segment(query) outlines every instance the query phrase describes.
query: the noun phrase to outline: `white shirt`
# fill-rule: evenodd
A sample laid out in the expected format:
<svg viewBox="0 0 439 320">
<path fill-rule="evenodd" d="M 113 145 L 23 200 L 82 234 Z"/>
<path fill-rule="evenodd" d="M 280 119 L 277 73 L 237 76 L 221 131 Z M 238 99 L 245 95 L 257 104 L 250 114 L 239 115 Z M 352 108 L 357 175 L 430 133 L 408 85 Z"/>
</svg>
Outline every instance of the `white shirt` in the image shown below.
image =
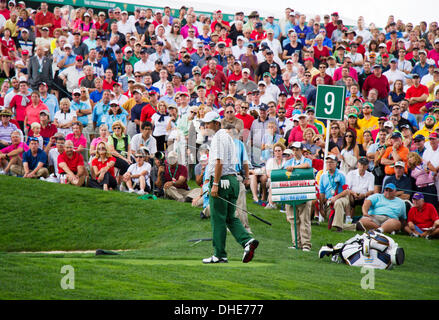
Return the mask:
<svg viewBox="0 0 439 320">
<path fill-rule="evenodd" d="M 361 30 L 357 29 L 356 30 L 357 35 L 361 35 L 363 38 L 363 44 L 368 44 L 372 38 L 372 36 L 371 32 L 365 29 Z"/>
<path fill-rule="evenodd" d="M 166 130 L 167 124 L 169 122 L 170 118 L 170 115 L 164 116 L 164 121 L 160 122 L 159 121 L 161 115 L 157 113 L 155 113 L 151 118 L 152 121 L 154 125 L 154 128 L 153 135 L 157 137 L 160 136 L 166 135 L 167 134 Z"/>
<path fill-rule="evenodd" d="M 78 70 L 75 65 L 73 65 L 63 70 L 59 75 L 61 76 L 61 75 L 65 76 L 67 80 L 66 84 L 67 92 L 68 90 L 71 94 L 72 93 L 74 89 L 79 88 L 79 79 L 83 77 L 85 77 L 85 75 L 82 68 Z"/>
<path fill-rule="evenodd" d="M 361 54 L 357 53 L 355 54 L 349 53 L 348 52 L 347 57 L 350 57 L 352 61 L 352 65 L 356 71 L 360 74 L 362 70 L 363 57 Z M 354 64 L 361 62 L 361 65 L 359 66 Z"/>
<path fill-rule="evenodd" d="M 211 143 L 209 157 L 208 167 L 207 169 L 208 177 L 215 177 L 215 168 L 217 159 L 220 159 L 222 164 L 222 171 L 221 176 L 232 174 L 236 174 L 236 166 L 238 163 L 235 144 L 232 138 L 225 129 L 219 129 L 214 136 Z"/>
<path fill-rule="evenodd" d="M 240 60 L 239 59 L 241 55 L 246 53 L 246 47 L 239 48 L 239 46 L 237 45 L 233 46 L 232 45 L 231 51 L 232 49 L 232 53 L 236 60 Z"/>
<path fill-rule="evenodd" d="M 153 63 L 149 60 L 148 59 L 145 63 L 141 60 L 140 60 L 134 64 L 134 72 L 152 72 L 154 69 L 154 63 Z"/>
<path fill-rule="evenodd" d="M 54 167 L 55 175 L 59 176 L 58 175 L 58 157 L 60 154 L 57 148 L 52 148 L 49 152 L 48 156 L 48 160 L 49 166 L 53 166 Z"/>
<path fill-rule="evenodd" d="M 128 172 L 132 175 L 136 175 L 140 174 L 144 171 L 147 171 L 145 175 L 145 180 L 147 185 L 150 186 L 149 175 L 151 171 L 151 167 L 150 163 L 145 161 L 143 165 L 141 166 L 140 166 L 136 163 L 130 165 L 127 171 Z M 139 182 L 139 178 L 136 178 L 132 179 L 134 183 L 138 183 Z"/>
<path fill-rule="evenodd" d="M 70 109 L 70 112 L 68 113 L 62 113 L 61 110 L 57 111 L 54 116 L 54 121 L 55 119 L 57 120 L 59 125 L 62 125 L 69 122 L 73 121 L 74 117 L 76 117 L 76 112 Z M 58 128 L 58 132 L 62 133 L 65 136 L 70 133 L 72 133 L 72 129 L 71 127 L 69 128 Z"/>
<path fill-rule="evenodd" d="M 397 69 L 394 71 L 393 72 L 390 68 L 389 70 L 383 73 L 387 78 L 389 82 L 390 86 L 390 90 L 393 90 L 395 81 L 397 80 L 401 80 L 403 82 L 403 86 L 406 83 L 405 78 L 405 73 Z"/>
<path fill-rule="evenodd" d="M 429 74 L 424 75 L 422 78 L 420 83 L 423 85 L 425 85 L 429 82 L 433 81 L 433 75 L 428 73 Z"/>
<path fill-rule="evenodd" d="M 349 187 L 349 189 L 357 193 L 364 194 L 365 194 L 370 191 L 374 191 L 374 178 L 373 174 L 367 171 L 366 170 L 364 176 L 360 176 L 359 171 L 359 169 L 358 169 L 349 172 L 346 176 L 346 183 Z"/>
<path fill-rule="evenodd" d="M 156 140 L 152 135 L 148 138 L 150 139 L 144 140 L 142 137 L 142 133 L 137 133 L 139 134 L 134 135 L 131 141 L 131 149 L 135 152 L 139 151 L 142 146 L 147 148 L 147 151 L 148 149 L 150 155 L 152 155 L 157 152 L 156 141 Z"/>
<path fill-rule="evenodd" d="M 273 52 L 275 56 L 277 56 L 281 55 L 283 51 L 282 48 L 280 41 L 278 39 L 268 40 L 268 37 L 261 42 L 266 42 L 269 47 Z"/>
<path fill-rule="evenodd" d="M 154 65 L 156 60 L 161 59 L 163 63 L 163 65 L 167 65 L 169 63 L 170 59 L 169 54 L 167 50 L 164 50 L 162 53 L 162 55 L 158 55 L 158 53 L 156 52 L 150 55 L 148 59 L 148 63 L 149 62 L 153 65 Z"/>
<path fill-rule="evenodd" d="M 435 167 L 439 167 L 439 146 L 435 151 L 430 147 L 425 150 L 422 157 L 425 165 L 429 162 Z"/>
<path fill-rule="evenodd" d="M 160 91 L 160 96 L 162 96 L 166 95 L 166 86 L 168 82 L 166 79 L 163 83 L 160 79 L 159 81 L 158 81 L 154 83 L 153 82 L 153 86 L 159 89 Z"/>
<path fill-rule="evenodd" d="M 399 60 L 398 59 L 397 65 L 398 63 L 397 69 L 403 72 L 408 71 L 406 72 L 411 72 L 412 68 L 413 68 L 410 62 L 409 61 L 404 59 L 403 61 Z"/>
<path fill-rule="evenodd" d="M 117 24 L 119 33 L 120 32 L 126 36 L 128 32 L 129 33 L 132 34 L 137 33 L 137 31 L 133 23 L 131 23 L 128 19 L 126 23 L 121 22 L 123 21 L 118 21 Z"/>
</svg>

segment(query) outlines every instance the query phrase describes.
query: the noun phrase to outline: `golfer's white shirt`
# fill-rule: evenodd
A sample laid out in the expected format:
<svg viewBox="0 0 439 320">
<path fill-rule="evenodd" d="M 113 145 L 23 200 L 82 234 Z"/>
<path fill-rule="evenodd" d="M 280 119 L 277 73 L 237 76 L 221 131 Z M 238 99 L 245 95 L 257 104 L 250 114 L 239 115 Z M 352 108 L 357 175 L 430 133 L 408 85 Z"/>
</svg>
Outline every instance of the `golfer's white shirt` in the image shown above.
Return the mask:
<svg viewBox="0 0 439 320">
<path fill-rule="evenodd" d="M 222 164 L 222 171 L 221 176 L 236 174 L 236 166 L 238 163 L 236 152 L 235 144 L 232 138 L 225 129 L 221 129 L 217 131 L 213 138 L 210 146 L 208 168 L 208 176 L 214 176 L 217 159 L 220 159 Z"/>
</svg>

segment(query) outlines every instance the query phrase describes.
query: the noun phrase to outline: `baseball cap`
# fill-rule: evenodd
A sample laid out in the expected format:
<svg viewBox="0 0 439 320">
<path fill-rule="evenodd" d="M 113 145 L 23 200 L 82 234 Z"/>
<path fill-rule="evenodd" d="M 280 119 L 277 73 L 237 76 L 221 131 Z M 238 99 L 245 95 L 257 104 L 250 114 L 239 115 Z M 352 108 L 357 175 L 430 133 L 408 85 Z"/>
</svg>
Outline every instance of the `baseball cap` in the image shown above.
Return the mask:
<svg viewBox="0 0 439 320">
<path fill-rule="evenodd" d="M 220 118 L 219 114 L 213 111 L 211 111 L 207 113 L 202 120 L 204 123 L 208 123 L 213 121 L 220 122 L 221 122 L 221 118 Z"/>
<path fill-rule="evenodd" d="M 181 80 L 182 76 L 179 72 L 175 72 L 173 76 L 174 78 L 175 76 L 180 78 Z"/>
<path fill-rule="evenodd" d="M 358 161 L 359 163 L 365 165 L 369 164 L 369 161 L 366 157 L 362 156 L 364 157 L 360 157 L 360 159 Z"/>
<path fill-rule="evenodd" d="M 208 74 L 204 77 L 207 79 L 214 79 L 214 76 L 213 75 L 209 73 L 210 74 Z"/>
<path fill-rule="evenodd" d="M 266 86 L 266 83 L 263 81 L 259 81 L 258 84 L 259 87 L 261 85 Z"/>
<path fill-rule="evenodd" d="M 283 151 L 283 155 L 293 155 L 293 151 L 290 149 L 286 149 Z"/>
<path fill-rule="evenodd" d="M 49 110 L 45 109 L 42 110 L 38 113 L 41 114 L 43 113 L 50 117 L 50 113 Z"/>
<path fill-rule="evenodd" d="M 424 199 L 424 197 L 422 193 L 417 192 L 413 195 L 412 199 L 417 200 Z"/>
<path fill-rule="evenodd" d="M 432 138 L 436 139 L 439 138 L 439 137 L 438 133 L 434 132 L 432 132 L 431 134 L 430 132 L 429 138 L 431 139 Z"/>
<path fill-rule="evenodd" d="M 78 61 L 83 61 L 84 59 L 81 55 L 77 55 L 79 56 L 76 56 L 75 60 Z"/>
<path fill-rule="evenodd" d="M 373 67 L 373 69 L 378 68 L 382 69 L 380 68 L 382 68 L 381 65 L 377 64 L 376 63 Z"/>
<path fill-rule="evenodd" d="M 248 68 L 244 68 L 242 71 L 242 73 L 246 73 L 250 74 L 251 73 L 249 69 Z"/>
<path fill-rule="evenodd" d="M 260 105 L 259 110 L 265 111 L 268 110 L 268 105 L 264 103 Z"/>
<path fill-rule="evenodd" d="M 73 95 L 77 94 L 81 94 L 81 90 L 79 88 L 75 88 L 77 89 L 74 89 L 72 93 Z"/>
<path fill-rule="evenodd" d="M 298 141 L 296 141 L 292 144 L 292 148 L 302 149 L 302 143 Z"/>
<path fill-rule="evenodd" d="M 385 185 L 384 188 L 385 189 L 389 189 L 396 190 L 396 188 L 395 184 L 391 183 L 389 183 Z"/>
<path fill-rule="evenodd" d="M 391 136 L 392 140 L 394 138 L 402 138 L 402 136 L 400 132 L 393 132 L 393 134 Z"/>
<path fill-rule="evenodd" d="M 425 141 L 425 136 L 421 134 L 419 134 L 415 136 L 413 140 L 416 141 Z"/>
<path fill-rule="evenodd" d="M 392 128 L 393 130 L 394 127 L 392 122 L 391 121 L 387 121 L 384 123 L 384 127 Z"/>
<path fill-rule="evenodd" d="M 395 167 L 405 167 L 405 165 L 404 161 L 396 161 L 394 165 L 392 166 Z"/>
<path fill-rule="evenodd" d="M 271 76 L 269 72 L 264 72 L 263 75 L 263 77 L 267 77 L 266 76 L 270 77 Z M 270 64 L 270 66 L 271 66 L 271 65 Z"/>
<path fill-rule="evenodd" d="M 358 117 L 358 115 L 354 113 L 350 113 L 349 115 L 348 113 L 348 118 L 351 117 L 359 118 Z"/>
<path fill-rule="evenodd" d="M 336 156 L 334 155 L 329 155 L 327 156 L 326 156 L 325 160 L 329 160 L 338 161 Z"/>
<path fill-rule="evenodd" d="M 111 100 L 109 104 L 110 105 L 118 105 L 119 107 L 119 103 L 118 100 Z"/>
</svg>

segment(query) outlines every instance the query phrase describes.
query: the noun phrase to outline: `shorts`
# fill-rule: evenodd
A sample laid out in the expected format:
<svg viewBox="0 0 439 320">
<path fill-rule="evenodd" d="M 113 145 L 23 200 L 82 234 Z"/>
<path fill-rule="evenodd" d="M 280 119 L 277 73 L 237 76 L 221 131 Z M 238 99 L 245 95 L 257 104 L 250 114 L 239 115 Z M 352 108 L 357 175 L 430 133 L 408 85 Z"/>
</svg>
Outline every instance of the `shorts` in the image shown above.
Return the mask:
<svg viewBox="0 0 439 320">
<path fill-rule="evenodd" d="M 370 215 L 371 220 L 376 224 L 380 226 L 385 222 L 390 219 L 393 219 L 389 217 L 384 215 Z"/>
</svg>

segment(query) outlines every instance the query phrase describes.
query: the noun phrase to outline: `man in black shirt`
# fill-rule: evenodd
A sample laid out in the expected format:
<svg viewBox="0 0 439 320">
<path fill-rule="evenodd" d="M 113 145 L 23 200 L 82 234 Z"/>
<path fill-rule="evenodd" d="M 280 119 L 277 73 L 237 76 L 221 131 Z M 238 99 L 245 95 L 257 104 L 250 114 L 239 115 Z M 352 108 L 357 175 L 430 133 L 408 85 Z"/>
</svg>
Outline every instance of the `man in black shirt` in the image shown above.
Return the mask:
<svg viewBox="0 0 439 320">
<path fill-rule="evenodd" d="M 123 52 L 120 48 L 115 51 L 115 53 L 116 59 L 111 62 L 109 66 L 109 67 L 113 72 L 113 79 L 114 81 L 118 81 L 119 77 L 120 77 L 125 74 L 125 65 L 131 62 L 126 61 L 123 56 Z"/>
<path fill-rule="evenodd" d="M 282 73 L 279 65 L 275 62 L 274 61 L 274 55 L 272 50 L 268 49 L 264 49 L 263 54 L 265 51 L 265 56 L 266 60 L 258 65 L 255 74 L 257 78 L 256 81 L 257 83 L 261 78 L 262 80 L 262 75 L 266 72 L 270 73 L 270 65 L 274 63 L 275 64 L 277 65 L 277 74 L 281 74 Z"/>
</svg>

